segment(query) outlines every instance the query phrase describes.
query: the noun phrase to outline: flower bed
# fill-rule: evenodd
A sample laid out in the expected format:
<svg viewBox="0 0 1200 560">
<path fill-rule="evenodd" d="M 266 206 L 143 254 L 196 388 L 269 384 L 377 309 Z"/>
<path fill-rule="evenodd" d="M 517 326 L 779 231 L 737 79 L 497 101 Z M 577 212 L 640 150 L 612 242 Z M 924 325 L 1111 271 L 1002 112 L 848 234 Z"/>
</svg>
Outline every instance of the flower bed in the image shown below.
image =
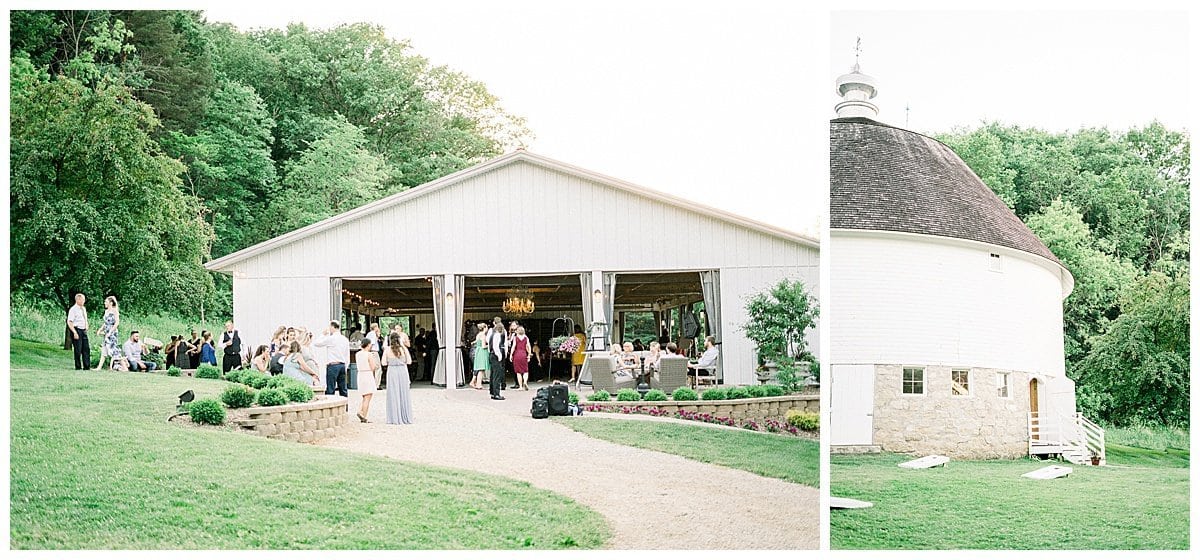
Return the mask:
<svg viewBox="0 0 1200 560">
<path fill-rule="evenodd" d="M 803 434 L 812 437 L 817 437 L 820 432 L 804 431 L 784 421 L 773 419 L 767 419 L 760 421 L 749 419 L 740 420 L 727 416 L 719 416 L 709 412 L 700 412 L 683 409 L 670 410 L 659 406 L 607 406 L 603 404 L 592 403 L 583 405 L 583 410 L 594 412 L 604 412 L 628 414 L 645 414 L 657 417 L 672 417 L 686 420 L 717 424 L 732 427 L 739 427 L 753 431 L 761 431 L 799 436 Z"/>
</svg>

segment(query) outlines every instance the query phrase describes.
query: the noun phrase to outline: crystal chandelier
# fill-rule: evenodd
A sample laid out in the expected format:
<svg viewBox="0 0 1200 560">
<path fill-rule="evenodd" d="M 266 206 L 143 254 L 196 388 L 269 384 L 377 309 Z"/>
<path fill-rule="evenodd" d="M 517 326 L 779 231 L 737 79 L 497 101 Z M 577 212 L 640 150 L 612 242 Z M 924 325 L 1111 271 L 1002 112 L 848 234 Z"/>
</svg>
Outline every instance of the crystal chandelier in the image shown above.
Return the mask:
<svg viewBox="0 0 1200 560">
<path fill-rule="evenodd" d="M 507 296 L 502 305 L 502 310 L 507 314 L 518 317 L 523 317 L 531 315 L 535 309 L 535 304 L 531 296 L 531 292 L 521 284 L 507 292 Z"/>
</svg>

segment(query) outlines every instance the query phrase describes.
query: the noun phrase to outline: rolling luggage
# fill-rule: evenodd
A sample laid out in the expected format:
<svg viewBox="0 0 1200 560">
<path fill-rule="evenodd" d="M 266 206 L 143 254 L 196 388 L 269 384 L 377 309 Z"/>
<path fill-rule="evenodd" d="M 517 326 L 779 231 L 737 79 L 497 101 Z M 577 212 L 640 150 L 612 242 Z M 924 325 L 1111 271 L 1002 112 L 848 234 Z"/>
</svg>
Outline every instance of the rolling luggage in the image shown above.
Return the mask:
<svg viewBox="0 0 1200 560">
<path fill-rule="evenodd" d="M 548 407 L 550 415 L 559 416 L 564 416 L 569 415 L 569 390 L 567 385 L 552 385 L 548 387 Z"/>
<path fill-rule="evenodd" d="M 549 412 L 547 403 L 547 399 L 543 396 L 539 395 L 532 400 L 531 411 L 531 416 L 535 419 L 544 419 L 549 416 Z"/>
</svg>

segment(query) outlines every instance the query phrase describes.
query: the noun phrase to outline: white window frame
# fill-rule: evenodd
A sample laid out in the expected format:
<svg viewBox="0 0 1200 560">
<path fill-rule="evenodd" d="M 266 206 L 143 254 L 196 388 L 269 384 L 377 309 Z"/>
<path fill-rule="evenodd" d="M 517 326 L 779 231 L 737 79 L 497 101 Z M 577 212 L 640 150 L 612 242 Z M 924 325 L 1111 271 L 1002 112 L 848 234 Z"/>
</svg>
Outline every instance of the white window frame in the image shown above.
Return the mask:
<svg viewBox="0 0 1200 560">
<path fill-rule="evenodd" d="M 1003 257 L 998 253 L 989 253 L 989 271 L 999 273 L 1003 273 Z"/>
<path fill-rule="evenodd" d="M 950 371 L 951 383 L 950 392 L 950 396 L 955 397 L 969 397 L 974 395 L 973 387 L 974 381 L 971 369 L 967 368 L 952 368 Z M 966 387 L 967 391 L 965 394 L 956 394 L 954 391 L 954 374 L 958 372 L 966 373 L 967 379 Z"/>
<path fill-rule="evenodd" d="M 997 398 L 1012 400 L 1013 396 L 1013 391 L 1012 376 L 1011 372 L 996 372 L 997 390 Z M 1006 395 L 999 395 L 999 390 L 1003 388 L 1005 391 Z"/>
<path fill-rule="evenodd" d="M 901 396 L 919 397 L 928 394 L 927 385 L 928 387 L 928 378 L 926 374 L 926 368 L 922 366 L 902 366 L 901 385 Z M 905 392 L 905 374 L 907 370 L 916 370 L 920 372 L 921 378 L 920 384 L 921 392 L 917 393 Z"/>
</svg>

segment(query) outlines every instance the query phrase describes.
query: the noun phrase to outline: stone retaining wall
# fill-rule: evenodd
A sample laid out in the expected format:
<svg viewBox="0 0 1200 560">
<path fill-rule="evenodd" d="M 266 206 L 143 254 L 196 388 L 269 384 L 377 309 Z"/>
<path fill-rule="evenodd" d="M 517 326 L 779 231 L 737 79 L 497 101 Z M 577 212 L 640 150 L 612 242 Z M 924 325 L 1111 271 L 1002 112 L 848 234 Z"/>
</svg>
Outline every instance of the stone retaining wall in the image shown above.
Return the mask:
<svg viewBox="0 0 1200 560">
<path fill-rule="evenodd" d="M 785 421 L 786 412 L 793 409 L 803 411 L 820 412 L 820 395 L 811 395 L 789 395 L 777 397 L 767 397 L 711 401 L 612 401 L 604 402 L 582 401 L 581 404 L 593 405 L 608 409 L 618 410 L 622 407 L 642 406 L 660 408 L 672 414 L 679 410 L 708 413 L 737 420 L 753 420 L 761 422 L 768 419 Z"/>
<path fill-rule="evenodd" d="M 243 419 L 235 419 L 230 422 L 246 432 L 274 439 L 303 442 L 310 442 L 332 436 L 344 428 L 348 421 L 347 398 L 338 396 L 326 396 L 310 402 L 269 407 L 258 407 L 246 409 L 247 417 Z"/>
</svg>

